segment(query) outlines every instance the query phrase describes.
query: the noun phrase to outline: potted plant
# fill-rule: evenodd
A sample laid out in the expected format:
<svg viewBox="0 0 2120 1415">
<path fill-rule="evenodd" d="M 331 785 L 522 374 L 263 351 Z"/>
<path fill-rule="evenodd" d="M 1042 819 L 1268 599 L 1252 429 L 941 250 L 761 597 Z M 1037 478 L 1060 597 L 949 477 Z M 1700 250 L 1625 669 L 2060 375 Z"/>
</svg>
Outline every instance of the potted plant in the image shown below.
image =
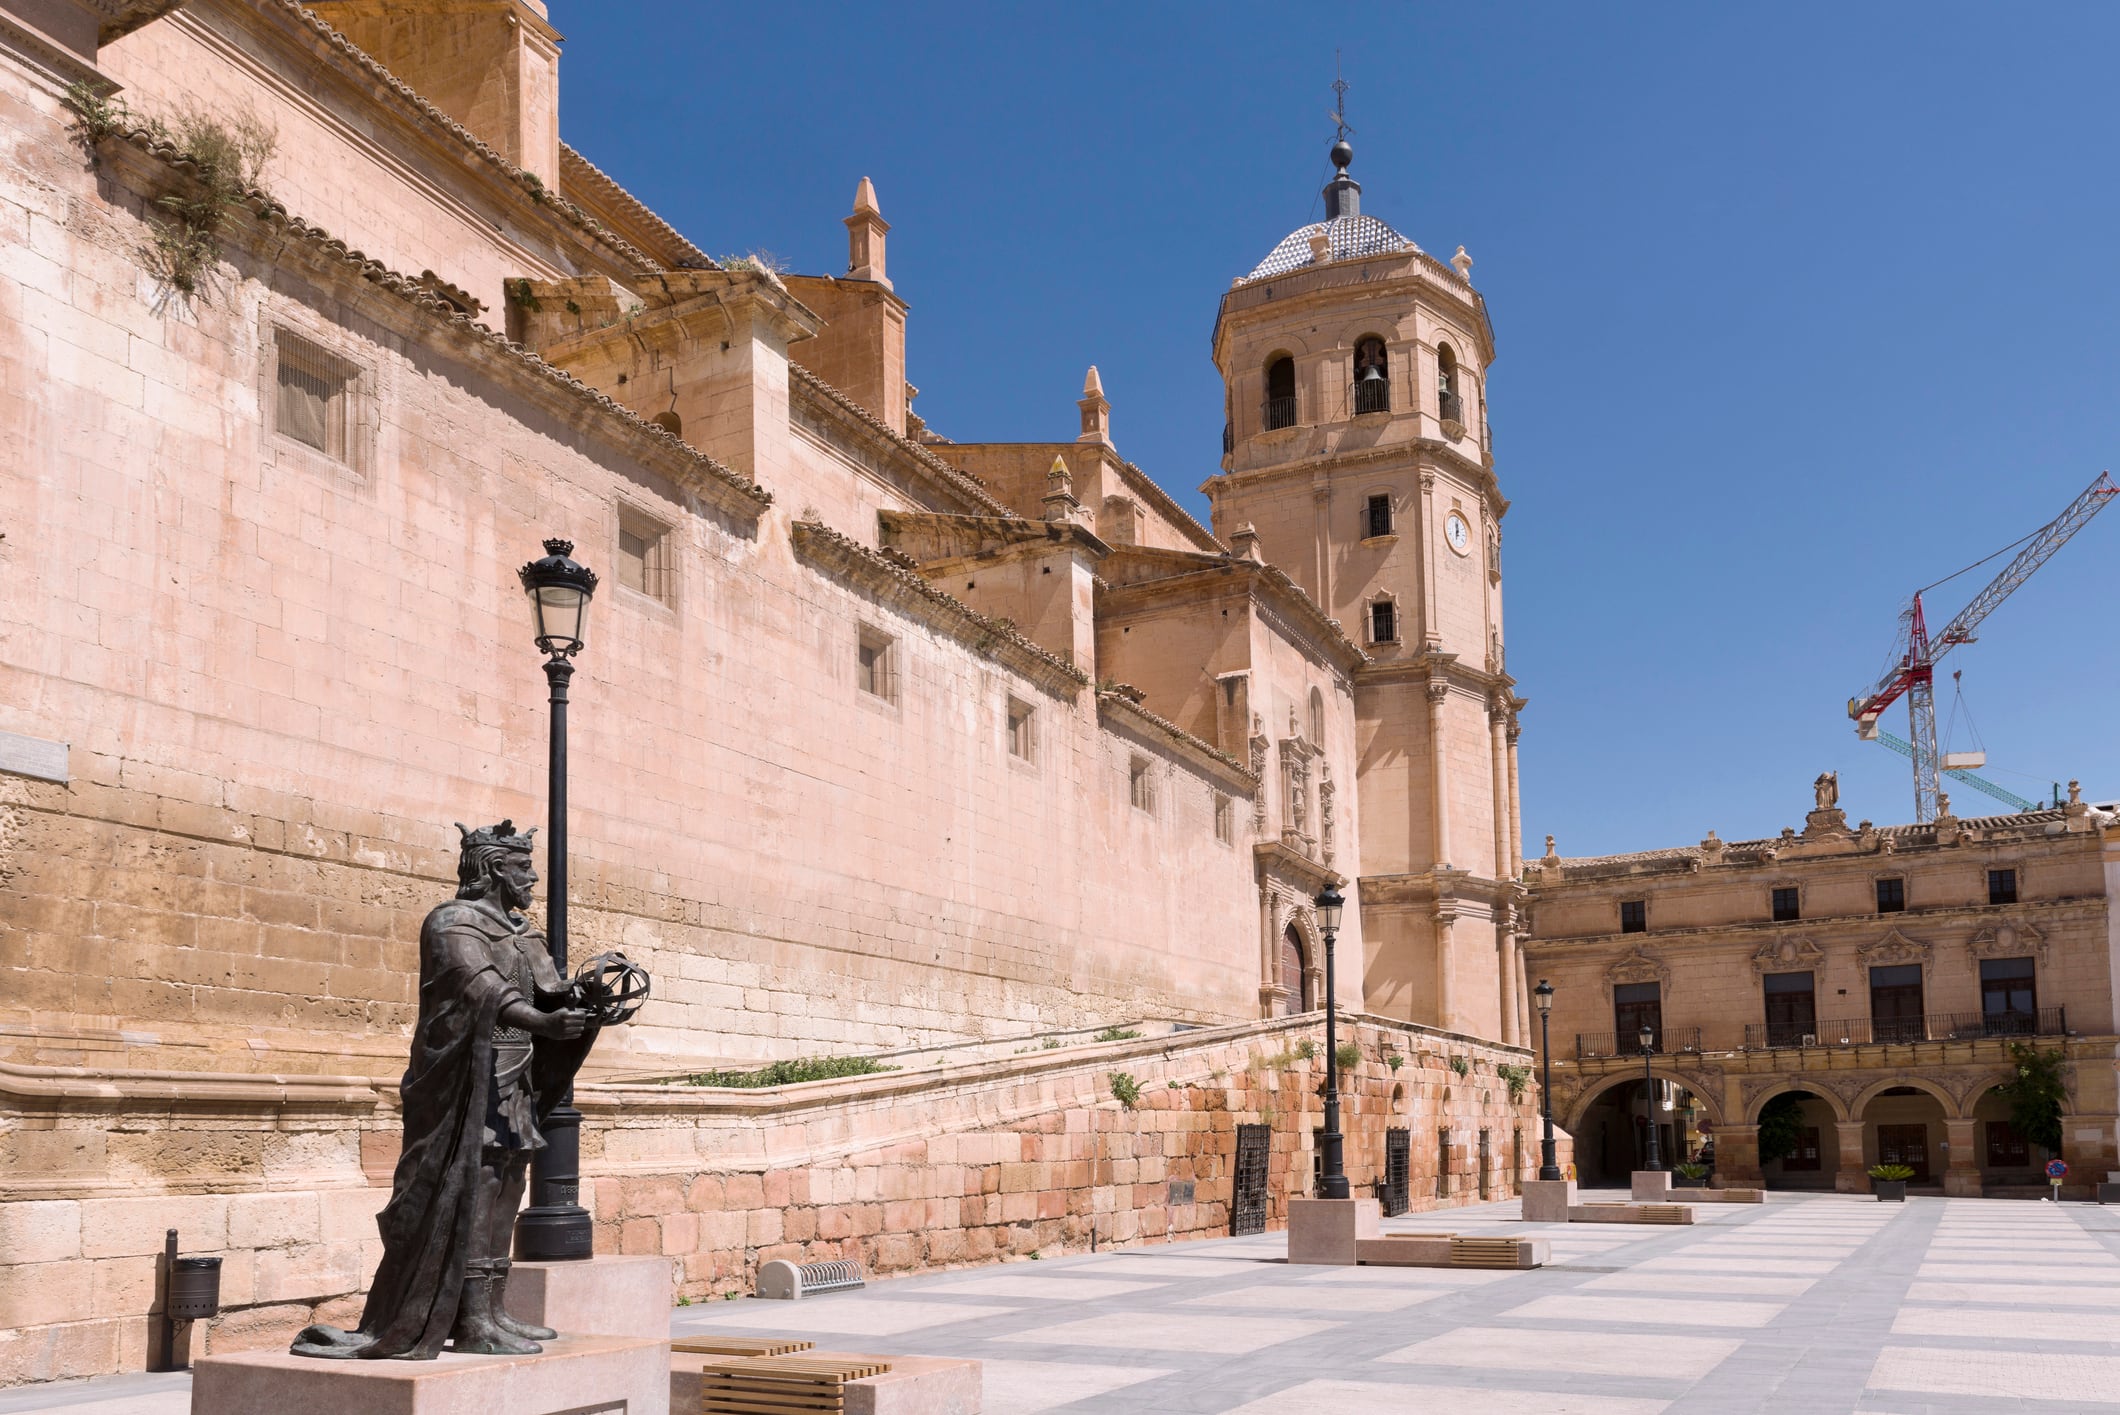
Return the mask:
<svg viewBox="0 0 2120 1415">
<path fill-rule="evenodd" d="M 1688 1187 L 1700 1187 L 1710 1174 L 1710 1167 L 1706 1164 L 1695 1161 L 1674 1165 L 1673 1170 L 1676 1175 L 1683 1179 Z"/>
<path fill-rule="evenodd" d="M 1869 1168 L 1867 1174 L 1872 1181 L 1873 1191 L 1879 1201 L 1903 1202 L 1906 1196 L 1906 1184 L 1915 1174 L 1911 1167 L 1901 1164 L 1879 1164 Z"/>
</svg>

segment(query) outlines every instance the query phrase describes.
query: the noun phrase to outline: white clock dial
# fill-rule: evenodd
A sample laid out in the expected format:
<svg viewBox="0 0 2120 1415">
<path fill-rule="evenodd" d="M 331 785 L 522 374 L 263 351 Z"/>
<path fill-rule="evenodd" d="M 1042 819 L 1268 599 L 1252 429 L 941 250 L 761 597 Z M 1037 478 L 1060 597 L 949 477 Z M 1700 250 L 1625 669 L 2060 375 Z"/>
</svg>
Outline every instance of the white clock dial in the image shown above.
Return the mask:
<svg viewBox="0 0 2120 1415">
<path fill-rule="evenodd" d="M 1446 519 L 1445 528 L 1446 539 L 1450 547 L 1460 555 L 1468 553 L 1470 541 L 1470 530 L 1465 518 L 1453 511 Z"/>
</svg>

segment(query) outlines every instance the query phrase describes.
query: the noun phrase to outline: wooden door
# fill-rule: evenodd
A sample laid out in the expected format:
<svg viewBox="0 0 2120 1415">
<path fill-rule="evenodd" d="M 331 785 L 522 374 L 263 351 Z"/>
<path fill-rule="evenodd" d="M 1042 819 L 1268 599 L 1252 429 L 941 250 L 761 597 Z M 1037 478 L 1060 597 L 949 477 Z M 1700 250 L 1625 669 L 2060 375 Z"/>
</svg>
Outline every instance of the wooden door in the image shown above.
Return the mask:
<svg viewBox="0 0 2120 1415">
<path fill-rule="evenodd" d="M 1878 1150 L 1880 1163 L 1905 1165 L 1914 1171 L 1914 1182 L 1926 1182 L 1930 1177 L 1925 1125 L 1920 1124 L 1878 1125 Z"/>
</svg>

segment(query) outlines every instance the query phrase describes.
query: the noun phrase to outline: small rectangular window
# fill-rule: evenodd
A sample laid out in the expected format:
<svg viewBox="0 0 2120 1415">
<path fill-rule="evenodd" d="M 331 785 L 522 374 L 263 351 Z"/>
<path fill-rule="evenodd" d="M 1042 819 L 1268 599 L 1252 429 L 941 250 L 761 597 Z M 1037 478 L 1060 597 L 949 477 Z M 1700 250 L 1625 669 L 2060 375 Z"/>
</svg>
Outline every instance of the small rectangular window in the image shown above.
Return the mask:
<svg viewBox="0 0 2120 1415">
<path fill-rule="evenodd" d="M 1988 873 L 1988 904 L 1993 905 L 2015 904 L 2018 900 L 2017 872 L 2013 869 L 1990 869 Z"/>
<path fill-rule="evenodd" d="M 1880 878 L 1876 882 L 1876 897 L 1877 913 L 1903 912 L 1905 908 L 1905 880 L 1899 877 Z"/>
<path fill-rule="evenodd" d="M 1800 918 L 1799 890 L 1795 887 L 1781 887 L 1772 890 L 1772 919 L 1777 922 L 1791 921 Z"/>
<path fill-rule="evenodd" d="M 1137 756 L 1130 761 L 1130 799 L 1134 809 L 1153 814 L 1156 808 L 1155 784 L 1151 762 L 1148 758 Z"/>
<path fill-rule="evenodd" d="M 1620 902 L 1620 928 L 1622 933 L 1641 933 L 1646 931 L 1646 900 L 1633 900 Z"/>
<path fill-rule="evenodd" d="M 1034 723 L 1034 710 L 1030 705 L 1011 697 L 1007 705 L 1007 727 L 1008 749 L 1011 756 L 1029 763 L 1035 759 Z"/>
<path fill-rule="evenodd" d="M 274 335 L 277 356 L 275 425 L 277 432 L 341 462 L 350 462 L 348 447 L 348 419 L 349 389 L 356 372 L 349 364 L 314 344 L 282 330 Z"/>
<path fill-rule="evenodd" d="M 2028 1168 L 2031 1164 L 2029 1145 L 2024 1137 L 2009 1120 L 1990 1120 L 1985 1122 L 1986 1163 L 1989 1168 Z"/>
<path fill-rule="evenodd" d="M 1398 637 L 1395 603 L 1387 600 L 1374 603 L 1371 607 L 1371 640 L 1379 644 L 1396 642 Z"/>
<path fill-rule="evenodd" d="M 671 571 L 671 552 L 669 528 L 628 508 L 620 508 L 616 572 L 620 585 L 666 604 L 674 602 L 674 577 Z"/>
<path fill-rule="evenodd" d="M 895 643 L 890 637 L 864 626 L 859 633 L 857 656 L 857 682 L 862 691 L 886 701 L 895 702 L 897 697 Z"/>
<path fill-rule="evenodd" d="M 1234 843 L 1235 834 L 1233 800 L 1228 796 L 1217 792 L 1214 798 L 1214 825 L 1216 839 L 1221 843 L 1227 845 Z"/>
<path fill-rule="evenodd" d="M 1389 494 L 1377 494 L 1368 496 L 1365 509 L 1365 535 L 1369 537 L 1380 537 L 1392 534 L 1392 509 Z"/>
</svg>

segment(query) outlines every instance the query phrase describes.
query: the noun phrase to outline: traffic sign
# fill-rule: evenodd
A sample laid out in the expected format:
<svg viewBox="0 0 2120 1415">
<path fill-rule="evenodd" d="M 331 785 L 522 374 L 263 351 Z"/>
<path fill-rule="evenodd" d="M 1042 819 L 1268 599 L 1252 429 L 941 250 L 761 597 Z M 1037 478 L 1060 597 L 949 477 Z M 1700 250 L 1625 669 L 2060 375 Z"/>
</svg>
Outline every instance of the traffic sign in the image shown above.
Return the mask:
<svg viewBox="0 0 2120 1415">
<path fill-rule="evenodd" d="M 2057 1182 L 2064 1178 L 2068 1172 L 2068 1165 L 2062 1160 L 2057 1158 L 2050 1161 L 2045 1167 L 2045 1171 L 2050 1180 Z"/>
</svg>

